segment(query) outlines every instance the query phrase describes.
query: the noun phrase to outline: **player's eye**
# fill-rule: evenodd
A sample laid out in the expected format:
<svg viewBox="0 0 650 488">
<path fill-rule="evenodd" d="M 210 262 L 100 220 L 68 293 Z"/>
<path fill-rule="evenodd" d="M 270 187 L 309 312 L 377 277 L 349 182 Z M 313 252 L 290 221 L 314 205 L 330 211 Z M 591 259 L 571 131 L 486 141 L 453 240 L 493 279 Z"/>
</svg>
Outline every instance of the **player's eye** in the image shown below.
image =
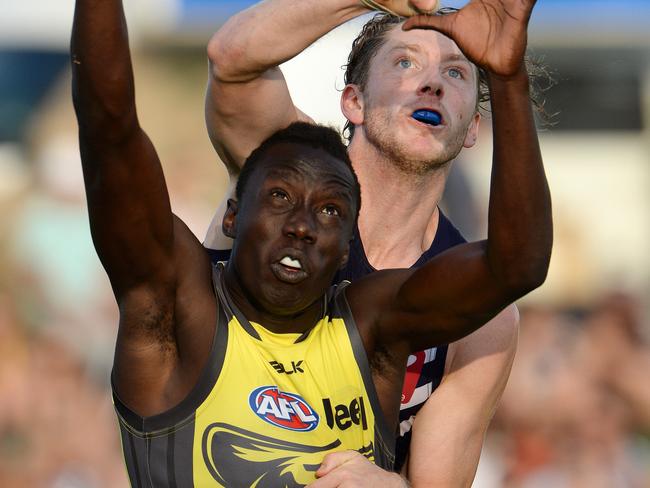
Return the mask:
<svg viewBox="0 0 650 488">
<path fill-rule="evenodd" d="M 411 60 L 406 58 L 403 58 L 398 61 L 398 64 L 401 68 L 406 69 L 413 67 L 413 64 Z"/>
<path fill-rule="evenodd" d="M 332 216 L 338 216 L 341 214 L 340 213 L 337 207 L 333 205 L 326 205 L 321 211 L 321 213 Z"/>
<path fill-rule="evenodd" d="M 270 194 L 274 198 L 286 200 L 288 200 L 289 199 L 287 193 L 282 190 L 277 189 L 273 189 Z"/>
<path fill-rule="evenodd" d="M 452 78 L 458 79 L 462 79 L 463 77 L 462 71 L 456 68 L 449 68 L 447 72 L 448 72 L 448 75 Z"/>
</svg>

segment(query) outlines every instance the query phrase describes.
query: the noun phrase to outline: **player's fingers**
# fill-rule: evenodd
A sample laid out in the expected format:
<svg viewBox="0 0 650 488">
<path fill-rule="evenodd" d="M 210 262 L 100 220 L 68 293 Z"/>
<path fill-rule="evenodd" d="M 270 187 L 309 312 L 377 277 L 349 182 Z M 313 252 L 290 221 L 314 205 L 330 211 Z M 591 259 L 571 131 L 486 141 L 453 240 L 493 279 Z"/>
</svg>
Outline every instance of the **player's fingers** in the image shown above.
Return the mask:
<svg viewBox="0 0 650 488">
<path fill-rule="evenodd" d="M 420 29 L 429 29 L 438 31 L 445 35 L 449 36 L 453 19 L 457 14 L 456 12 L 443 15 L 419 15 L 408 18 L 403 25 L 403 30 Z"/>
<path fill-rule="evenodd" d="M 339 481 L 330 476 L 320 478 L 313 482 L 307 485 L 306 488 L 337 488 Z"/>
<path fill-rule="evenodd" d="M 323 461 L 320 466 L 316 473 L 318 477 L 324 476 L 339 466 L 349 461 L 355 457 L 355 455 L 359 455 L 356 451 L 350 450 L 346 450 L 327 454 L 323 459 Z"/>
<path fill-rule="evenodd" d="M 434 12 L 438 9 L 439 1 L 437 0 L 411 0 L 410 3 L 414 10 L 423 13 L 430 13 Z"/>
</svg>

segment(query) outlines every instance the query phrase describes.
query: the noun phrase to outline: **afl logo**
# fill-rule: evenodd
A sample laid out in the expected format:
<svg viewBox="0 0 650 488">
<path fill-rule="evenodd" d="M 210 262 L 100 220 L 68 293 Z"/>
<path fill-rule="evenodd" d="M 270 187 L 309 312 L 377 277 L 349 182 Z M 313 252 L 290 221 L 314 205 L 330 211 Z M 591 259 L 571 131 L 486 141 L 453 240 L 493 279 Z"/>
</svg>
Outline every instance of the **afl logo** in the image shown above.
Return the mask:
<svg viewBox="0 0 650 488">
<path fill-rule="evenodd" d="M 295 431 L 310 431 L 316 428 L 319 422 L 319 416 L 301 397 L 295 394 L 284 392 L 280 392 L 276 386 L 263 386 L 252 391 L 249 397 L 249 404 L 254 413 L 263 420 L 278 427 Z"/>
</svg>

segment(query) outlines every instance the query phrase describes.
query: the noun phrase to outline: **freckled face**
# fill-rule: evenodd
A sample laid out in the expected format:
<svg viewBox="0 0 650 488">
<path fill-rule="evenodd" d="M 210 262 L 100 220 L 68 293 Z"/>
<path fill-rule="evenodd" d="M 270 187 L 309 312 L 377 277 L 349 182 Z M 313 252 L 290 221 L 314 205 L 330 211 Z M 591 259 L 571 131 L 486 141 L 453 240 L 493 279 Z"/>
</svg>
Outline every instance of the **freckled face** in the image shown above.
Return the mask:
<svg viewBox="0 0 650 488">
<path fill-rule="evenodd" d="M 248 181 L 236 215 L 235 238 L 231 260 L 243 289 L 250 301 L 263 310 L 278 315 L 294 315 L 321 298 L 331 284 L 334 274 L 347 259 L 348 247 L 357 210 L 353 195 L 354 181 L 351 171 L 346 165 L 323 150 L 293 143 L 281 143 L 270 148 Z"/>
<path fill-rule="evenodd" d="M 367 86 L 363 92 L 363 134 L 369 143 L 378 148 L 397 162 L 402 161 L 409 167 L 403 168 L 421 173 L 455 158 L 463 146 L 470 147 L 474 143 L 478 126 L 478 117 L 476 113 L 477 93 L 477 75 L 475 67 L 468 61 L 454 42 L 445 36 L 434 31 L 424 30 L 403 31 L 399 25 L 387 33 L 387 40 L 371 61 Z M 424 110 L 441 115 L 441 124 L 433 125 L 416 120 L 412 116 L 415 111 Z"/>
</svg>

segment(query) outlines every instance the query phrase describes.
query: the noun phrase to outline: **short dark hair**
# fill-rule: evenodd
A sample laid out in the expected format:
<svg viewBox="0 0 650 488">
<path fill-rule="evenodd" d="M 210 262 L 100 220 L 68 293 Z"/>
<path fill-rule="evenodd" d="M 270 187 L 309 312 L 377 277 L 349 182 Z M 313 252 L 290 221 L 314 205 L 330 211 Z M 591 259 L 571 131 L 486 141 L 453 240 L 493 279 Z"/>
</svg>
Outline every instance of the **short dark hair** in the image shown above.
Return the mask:
<svg viewBox="0 0 650 488">
<path fill-rule="evenodd" d="M 371 61 L 379 50 L 386 42 L 387 33 L 406 19 L 387 13 L 377 13 L 365 24 L 360 33 L 354 41 L 345 67 L 344 84 L 356 84 L 362 91 L 366 89 Z M 540 93 L 551 87 L 554 83 L 545 67 L 540 61 L 534 61 L 527 57 L 526 62 L 526 68 L 531 78 L 531 102 L 541 117 L 545 119 L 546 115 L 543 109 L 544 104 Z M 488 111 L 490 98 L 487 72 L 481 67 L 474 65 L 477 71 L 477 110 Z M 347 139 L 351 140 L 354 133 L 354 124 L 346 120 L 344 127 L 344 133 Z M 437 10 L 436 15 L 446 15 L 460 10 L 452 7 L 445 7 Z M 542 87 L 545 83 L 546 87 Z"/>
<path fill-rule="evenodd" d="M 284 129 L 278 130 L 260 144 L 248 157 L 244 163 L 237 182 L 235 193 L 236 198 L 241 201 L 251 175 L 270 148 L 281 143 L 302 144 L 317 149 L 321 149 L 330 155 L 344 163 L 351 172 L 354 183 L 354 191 L 353 200 L 356 205 L 355 222 L 358 217 L 361 203 L 360 185 L 344 143 L 338 131 L 328 126 L 302 122 L 294 122 Z"/>
</svg>

